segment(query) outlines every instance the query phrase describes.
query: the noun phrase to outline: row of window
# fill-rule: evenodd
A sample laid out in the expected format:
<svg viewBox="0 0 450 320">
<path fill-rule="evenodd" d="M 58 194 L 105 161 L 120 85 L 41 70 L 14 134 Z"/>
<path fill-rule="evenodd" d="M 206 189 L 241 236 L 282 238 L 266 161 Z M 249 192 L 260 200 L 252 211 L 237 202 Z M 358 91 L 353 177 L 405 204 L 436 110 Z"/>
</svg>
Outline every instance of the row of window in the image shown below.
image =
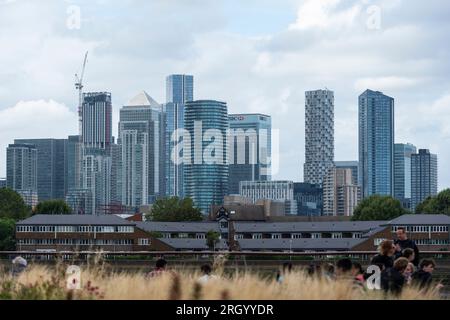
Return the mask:
<svg viewBox="0 0 450 320">
<path fill-rule="evenodd" d="M 114 240 L 110 239 L 95 239 L 97 240 L 91 239 L 20 239 L 16 242 L 20 245 L 133 245 L 133 239 L 118 239 Z"/>
<path fill-rule="evenodd" d="M 206 236 L 205 233 L 199 233 L 195 234 L 183 233 L 174 234 L 168 233 L 164 233 L 162 234 L 163 238 L 180 238 L 201 239 L 205 239 Z"/>
<path fill-rule="evenodd" d="M 241 233 L 235 235 L 235 240 L 250 238 L 253 239 L 280 239 L 285 238 L 295 239 L 310 238 L 314 239 L 329 238 L 336 239 L 347 238 L 351 238 L 355 239 L 362 238 L 362 233 L 303 233 L 296 233 L 288 234 L 274 233 L 270 234 L 254 233 L 245 235 Z"/>
<path fill-rule="evenodd" d="M 428 232 L 435 233 L 442 233 L 450 231 L 448 226 L 407 226 L 405 227 L 407 232 L 416 233 L 430 233 Z M 402 226 L 393 226 L 392 228 L 392 232 L 396 232 Z"/>
<path fill-rule="evenodd" d="M 414 242 L 418 245 L 449 245 L 449 240 L 447 239 L 413 239 Z M 375 246 L 379 246 L 385 239 L 381 238 L 376 238 L 378 239 L 374 239 L 374 244 Z"/>
<path fill-rule="evenodd" d="M 134 233 L 134 226 L 48 226 L 42 225 L 40 226 L 17 226 L 16 229 L 17 232 L 39 232 L 43 233 L 48 232 L 48 233 L 52 232 L 71 233 L 95 233 L 93 232 L 100 233 Z"/>
</svg>

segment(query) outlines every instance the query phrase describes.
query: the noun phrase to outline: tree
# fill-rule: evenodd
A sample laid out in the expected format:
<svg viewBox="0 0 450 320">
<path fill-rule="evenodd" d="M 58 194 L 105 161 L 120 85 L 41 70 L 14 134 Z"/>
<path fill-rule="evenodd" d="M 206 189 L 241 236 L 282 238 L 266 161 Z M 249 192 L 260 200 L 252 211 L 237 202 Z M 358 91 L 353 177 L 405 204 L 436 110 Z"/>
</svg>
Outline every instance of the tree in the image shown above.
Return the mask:
<svg viewBox="0 0 450 320">
<path fill-rule="evenodd" d="M 194 221 L 199 221 L 203 220 L 203 216 L 198 208 L 194 207 L 193 199 L 187 198 L 181 199 L 177 197 L 168 197 L 170 198 L 158 199 L 152 207 L 151 212 L 148 216 L 149 219 L 155 221 L 167 222 Z"/>
<path fill-rule="evenodd" d="M 11 251 L 15 250 L 15 220 L 7 218 L 0 218 L 0 251 Z"/>
<path fill-rule="evenodd" d="M 0 188 L 0 218 L 8 218 L 16 220 L 20 220 L 26 218 L 30 216 L 31 212 L 30 208 L 26 205 L 22 197 L 18 193 L 11 189 L 7 188 Z"/>
<path fill-rule="evenodd" d="M 409 212 L 403 208 L 399 200 L 395 199 L 390 196 L 373 195 L 373 196 L 363 199 L 360 203 L 356 208 L 353 215 L 352 220 L 355 221 L 369 221 L 386 220 L 390 220 L 400 216 Z"/>
<path fill-rule="evenodd" d="M 416 207 L 416 214 L 443 214 L 450 215 L 450 189 L 446 189 L 438 194 L 438 195 L 433 197 L 429 197 L 426 199 Z"/>
<path fill-rule="evenodd" d="M 208 247 L 210 250 L 214 250 L 220 238 L 220 234 L 219 233 L 212 230 L 211 230 L 206 233 L 206 243 Z"/>
<path fill-rule="evenodd" d="M 48 214 L 52 215 L 67 214 L 71 214 L 72 212 L 71 208 L 69 207 L 65 201 L 61 200 L 47 200 L 49 201 L 45 201 L 38 203 L 33 213 L 34 214 Z"/>
</svg>

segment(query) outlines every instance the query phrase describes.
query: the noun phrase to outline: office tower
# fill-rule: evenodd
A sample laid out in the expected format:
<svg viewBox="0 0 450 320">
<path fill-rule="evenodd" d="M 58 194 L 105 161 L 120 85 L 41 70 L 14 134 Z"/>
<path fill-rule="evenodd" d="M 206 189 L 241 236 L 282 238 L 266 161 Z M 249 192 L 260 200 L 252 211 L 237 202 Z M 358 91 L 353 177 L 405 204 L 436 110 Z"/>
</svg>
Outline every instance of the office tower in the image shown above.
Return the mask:
<svg viewBox="0 0 450 320">
<path fill-rule="evenodd" d="M 259 200 L 276 200 L 285 202 L 285 215 L 297 215 L 297 203 L 294 199 L 294 183 L 291 181 L 241 181 L 239 184 L 239 194 L 244 197 L 251 199 L 253 202 L 257 202 Z"/>
<path fill-rule="evenodd" d="M 193 101 L 194 84 L 193 75 L 184 75 L 178 74 L 176 75 L 170 75 L 166 77 L 166 103 L 184 104 L 189 101 Z"/>
<path fill-rule="evenodd" d="M 355 209 L 359 202 L 359 194 L 360 196 L 359 187 L 354 182 L 353 174 L 351 168 L 337 168 L 335 167 L 330 169 L 324 179 L 323 188 L 323 214 L 327 216 L 352 216 Z"/>
<path fill-rule="evenodd" d="M 68 140 L 66 139 L 15 139 L 15 144 L 30 144 L 35 146 L 37 150 L 37 190 L 39 201 L 45 201 L 55 199 L 64 199 L 66 195 L 68 186 L 67 181 L 67 174 L 66 151 Z"/>
<path fill-rule="evenodd" d="M 0 178 L 0 188 L 5 188 L 7 187 L 7 183 L 6 178 Z"/>
<path fill-rule="evenodd" d="M 405 209 L 410 209 L 411 205 L 411 161 L 412 155 L 416 153 L 416 147 L 411 144 L 395 144 L 394 147 L 394 197 L 400 201 Z"/>
<path fill-rule="evenodd" d="M 394 99 L 383 94 L 384 93 L 368 90 L 359 96 L 359 160 L 360 172 L 359 176 L 362 193 L 363 198 L 373 195 L 393 195 L 393 175 L 394 153 Z"/>
<path fill-rule="evenodd" d="M 325 90 L 318 90 L 314 91 L 307 91 L 305 95 L 305 153 L 304 176 L 304 182 L 308 183 L 321 185 L 324 177 L 328 171 L 334 164 L 334 95 L 333 91 Z"/>
<path fill-rule="evenodd" d="M 136 96 L 120 110 L 119 135 L 118 143 L 121 149 L 121 154 L 120 158 L 121 166 L 121 194 L 122 204 L 128 206 L 134 206 L 146 205 L 154 202 L 157 197 L 165 194 L 164 179 L 164 120 L 161 106 L 152 98 L 147 93 L 143 91 Z"/>
<path fill-rule="evenodd" d="M 110 200 L 112 205 L 121 206 L 122 204 L 122 174 L 121 169 L 122 171 L 121 145 L 114 143 L 111 146 L 111 187 L 110 189 L 111 193 Z"/>
<path fill-rule="evenodd" d="M 106 92 L 97 92 L 93 93 L 83 93 L 82 116 L 82 137 L 83 147 L 86 149 L 95 149 L 109 151 L 112 141 L 112 107 L 111 94 Z"/>
<path fill-rule="evenodd" d="M 37 157 L 38 151 L 34 145 L 26 144 L 10 144 L 7 148 L 7 187 L 17 191 L 23 197 L 26 204 L 34 207 L 38 202 L 37 187 Z"/>
<path fill-rule="evenodd" d="M 334 163 L 336 168 L 341 169 L 350 169 L 352 172 L 352 178 L 353 184 L 358 185 L 359 177 L 358 179 L 359 169 L 359 162 L 357 161 L 335 161 Z"/>
<path fill-rule="evenodd" d="M 227 135 L 229 127 L 227 109 L 226 103 L 212 100 L 200 100 L 196 101 L 186 102 L 184 123 L 186 131 L 190 137 L 183 137 L 185 142 L 183 152 L 184 164 L 185 195 L 193 199 L 196 206 L 201 210 L 203 214 L 208 214 L 210 210 L 210 205 L 222 204 L 224 196 L 228 194 L 228 146 Z"/>
<path fill-rule="evenodd" d="M 438 164 L 437 155 L 431 154 L 429 150 L 424 149 L 420 149 L 418 153 L 412 155 L 411 160 L 411 209 L 413 210 L 423 201 L 428 197 L 437 195 L 438 187 Z"/>
<path fill-rule="evenodd" d="M 73 194 L 81 194 L 92 197 L 84 202 L 92 207 L 88 208 L 80 209 L 85 213 L 102 214 L 110 204 L 111 196 L 111 170 L 112 166 L 111 147 L 113 142 L 112 131 L 112 105 L 111 94 L 106 92 L 83 93 L 82 116 L 82 143 L 81 186 L 80 190 L 74 190 Z"/>
<path fill-rule="evenodd" d="M 323 208 L 323 190 L 321 186 L 307 183 L 294 183 L 294 199 L 297 204 L 297 215 L 304 216 L 321 216 Z"/>
<path fill-rule="evenodd" d="M 111 156 L 103 154 L 101 151 L 96 154 L 92 152 L 90 154 L 83 157 L 83 173 L 82 171 L 83 179 L 82 190 L 86 190 L 91 197 L 92 198 L 85 201 L 90 204 L 92 208 L 85 208 L 86 212 L 91 212 L 98 215 L 105 213 L 105 212 L 110 204 L 111 189 L 111 169 L 112 161 Z"/>
<path fill-rule="evenodd" d="M 271 117 L 263 114 L 231 114 L 229 117 L 230 130 L 229 141 L 229 194 L 239 194 L 239 181 L 261 181 L 270 180 L 271 142 Z"/>
<path fill-rule="evenodd" d="M 173 196 L 184 197 L 184 165 L 182 160 L 183 156 L 180 152 L 176 152 L 176 145 L 182 141 L 182 135 L 180 130 L 184 129 L 184 111 L 185 105 L 183 104 L 169 102 L 163 105 L 165 124 L 165 168 L 166 172 L 165 175 L 166 195 Z"/>
<path fill-rule="evenodd" d="M 82 150 L 79 135 L 71 135 L 73 136 L 68 136 L 66 150 L 65 158 L 66 162 L 66 175 L 67 193 L 71 190 L 79 189 L 81 185 L 81 163 L 78 159 L 82 159 Z"/>
</svg>

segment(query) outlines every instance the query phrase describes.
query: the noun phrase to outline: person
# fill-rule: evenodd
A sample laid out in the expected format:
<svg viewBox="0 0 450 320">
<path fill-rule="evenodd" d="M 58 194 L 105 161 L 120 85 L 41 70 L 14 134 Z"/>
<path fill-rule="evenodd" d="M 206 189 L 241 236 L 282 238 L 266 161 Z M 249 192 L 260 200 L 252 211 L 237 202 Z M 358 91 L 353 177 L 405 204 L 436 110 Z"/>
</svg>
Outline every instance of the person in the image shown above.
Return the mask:
<svg viewBox="0 0 450 320">
<path fill-rule="evenodd" d="M 394 262 L 393 258 L 395 254 L 395 249 L 394 242 L 391 240 L 385 240 L 380 244 L 379 249 L 379 254 L 373 257 L 371 261 L 371 265 L 377 265 L 382 264 L 384 267 L 384 269 L 392 268 Z"/>
<path fill-rule="evenodd" d="M 211 274 L 212 272 L 212 268 L 210 264 L 205 264 L 201 266 L 201 271 L 203 275 L 198 279 L 198 282 L 202 284 L 206 284 L 209 280 L 213 280 L 219 278 L 216 276 Z"/>
<path fill-rule="evenodd" d="M 364 275 L 364 271 L 361 264 L 357 262 L 353 262 L 351 272 L 356 282 L 362 284 L 365 282 Z"/>
<path fill-rule="evenodd" d="M 342 278 L 346 277 L 351 276 L 352 265 L 353 265 L 351 260 L 348 258 L 339 259 L 336 265 L 336 274 L 338 278 Z"/>
<path fill-rule="evenodd" d="M 412 263 L 415 259 L 415 254 L 414 250 L 410 248 L 405 248 L 407 249 L 404 249 L 402 253 L 402 257 L 404 257 L 408 259 L 408 261 Z"/>
<path fill-rule="evenodd" d="M 325 277 L 329 279 L 330 280 L 334 280 L 335 278 L 335 268 L 333 264 L 329 263 L 326 265 L 325 272 Z"/>
<path fill-rule="evenodd" d="M 406 228 L 404 227 L 399 227 L 396 232 L 397 239 L 393 242 L 396 247 L 396 257 L 400 257 L 402 254 L 403 250 L 404 250 L 408 248 L 412 249 L 414 252 L 414 260 L 411 262 L 417 267 L 419 264 L 419 251 L 417 246 L 415 242 L 407 237 Z"/>
<path fill-rule="evenodd" d="M 413 273 L 412 278 L 412 285 L 415 286 L 419 287 L 421 289 L 428 289 L 431 287 L 432 283 L 432 274 L 435 268 L 435 261 L 432 259 L 423 259 L 420 263 L 419 270 Z M 438 284 L 437 287 L 438 289 L 442 287 L 442 285 Z"/>
<path fill-rule="evenodd" d="M 415 271 L 415 267 L 413 263 L 409 262 L 407 267 L 404 273 L 405 281 L 406 279 L 406 284 L 410 285 L 412 282 L 412 276 Z"/>
<path fill-rule="evenodd" d="M 393 267 L 385 269 L 381 274 L 381 288 L 387 293 L 391 293 L 396 295 L 400 294 L 403 288 L 405 281 L 404 273 L 407 267 L 409 262 L 406 258 L 401 257 L 395 261 Z"/>
<path fill-rule="evenodd" d="M 20 256 L 16 256 L 12 261 L 12 274 L 13 276 L 17 276 L 19 275 L 26 269 L 27 265 L 27 260 Z"/>
<path fill-rule="evenodd" d="M 165 259 L 161 258 L 156 261 L 155 268 L 154 270 L 147 274 L 147 277 L 152 278 L 157 277 L 166 273 L 166 270 L 167 262 Z"/>
<path fill-rule="evenodd" d="M 276 279 L 276 281 L 280 283 L 284 281 L 284 279 L 285 275 L 290 273 L 292 270 L 292 263 L 288 262 L 284 262 L 286 263 L 283 263 L 282 272 L 278 271 Z"/>
</svg>

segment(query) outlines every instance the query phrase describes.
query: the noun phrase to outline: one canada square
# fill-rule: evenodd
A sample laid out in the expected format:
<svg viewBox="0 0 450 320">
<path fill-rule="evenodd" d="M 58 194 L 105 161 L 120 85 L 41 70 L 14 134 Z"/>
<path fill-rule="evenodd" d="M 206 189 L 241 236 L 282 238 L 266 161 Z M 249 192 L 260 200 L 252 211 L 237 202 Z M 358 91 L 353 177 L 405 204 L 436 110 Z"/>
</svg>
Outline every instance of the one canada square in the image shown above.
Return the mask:
<svg viewBox="0 0 450 320">
<path fill-rule="evenodd" d="M 334 163 L 334 92 L 329 90 L 316 90 L 314 91 L 307 91 L 305 95 L 305 153 L 304 176 L 304 182 L 313 184 L 322 185 L 324 176 L 326 175 L 329 169 L 333 167 Z"/>
</svg>

